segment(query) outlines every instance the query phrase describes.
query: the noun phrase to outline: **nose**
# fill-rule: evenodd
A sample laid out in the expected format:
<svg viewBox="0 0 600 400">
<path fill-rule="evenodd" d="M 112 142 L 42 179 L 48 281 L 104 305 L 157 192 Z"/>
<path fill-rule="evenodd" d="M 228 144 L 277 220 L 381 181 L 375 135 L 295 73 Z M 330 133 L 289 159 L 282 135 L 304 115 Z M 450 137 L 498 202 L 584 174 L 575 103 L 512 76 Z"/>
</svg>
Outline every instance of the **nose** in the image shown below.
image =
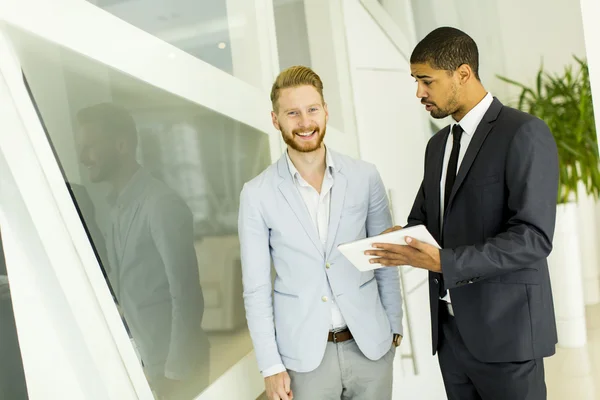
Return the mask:
<svg viewBox="0 0 600 400">
<path fill-rule="evenodd" d="M 417 98 L 422 99 L 427 97 L 427 94 L 425 89 L 421 83 L 418 83 L 417 85 L 417 89 L 416 94 Z"/>
<path fill-rule="evenodd" d="M 299 125 L 302 129 L 311 125 L 311 122 L 307 115 L 304 113 L 302 113 L 300 118 Z"/>
</svg>

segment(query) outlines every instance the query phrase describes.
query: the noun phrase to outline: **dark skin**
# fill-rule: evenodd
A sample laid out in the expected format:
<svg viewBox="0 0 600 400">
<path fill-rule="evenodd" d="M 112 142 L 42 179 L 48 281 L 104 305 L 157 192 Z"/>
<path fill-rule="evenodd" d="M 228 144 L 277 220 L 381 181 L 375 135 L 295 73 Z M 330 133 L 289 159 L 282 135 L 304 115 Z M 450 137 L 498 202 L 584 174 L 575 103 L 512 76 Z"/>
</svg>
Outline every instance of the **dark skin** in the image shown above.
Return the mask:
<svg viewBox="0 0 600 400">
<path fill-rule="evenodd" d="M 428 63 L 411 64 L 411 75 L 417 83 L 417 96 L 433 118 L 444 118 L 450 115 L 457 123 L 486 96 L 487 92 L 468 64 L 462 64 L 454 71 L 435 69 Z M 438 273 L 442 273 L 439 248 L 406 236 L 406 245 L 401 245 L 385 243 L 373 243 L 372 247 L 378 250 L 369 250 L 364 253 L 374 257 L 369 262 L 386 266 L 408 265 Z M 395 226 L 382 233 L 386 233 L 402 229 L 402 226 Z"/>
</svg>

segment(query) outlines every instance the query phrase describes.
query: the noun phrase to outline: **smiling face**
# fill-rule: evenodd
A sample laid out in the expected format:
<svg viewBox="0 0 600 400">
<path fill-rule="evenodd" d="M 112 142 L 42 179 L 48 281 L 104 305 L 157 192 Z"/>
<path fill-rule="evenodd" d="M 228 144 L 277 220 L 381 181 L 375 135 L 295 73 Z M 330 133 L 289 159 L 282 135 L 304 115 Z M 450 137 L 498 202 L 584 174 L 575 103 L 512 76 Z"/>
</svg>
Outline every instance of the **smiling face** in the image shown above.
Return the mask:
<svg viewBox="0 0 600 400">
<path fill-rule="evenodd" d="M 420 63 L 416 64 L 411 64 L 411 74 L 415 79 L 417 83 L 417 96 L 433 118 L 440 119 L 454 114 L 458 112 L 461 106 L 460 76 L 459 71 L 450 71 L 432 68 L 429 63 Z"/>
<path fill-rule="evenodd" d="M 328 119 L 327 105 L 325 104 L 321 95 L 315 87 L 310 85 L 300 85 L 302 86 L 291 87 L 280 90 L 275 109 L 272 113 L 272 121 L 275 128 L 281 131 L 282 137 L 286 144 L 291 148 L 297 151 L 305 153 L 312 152 L 320 148 L 326 133 L 326 126 Z"/>
</svg>

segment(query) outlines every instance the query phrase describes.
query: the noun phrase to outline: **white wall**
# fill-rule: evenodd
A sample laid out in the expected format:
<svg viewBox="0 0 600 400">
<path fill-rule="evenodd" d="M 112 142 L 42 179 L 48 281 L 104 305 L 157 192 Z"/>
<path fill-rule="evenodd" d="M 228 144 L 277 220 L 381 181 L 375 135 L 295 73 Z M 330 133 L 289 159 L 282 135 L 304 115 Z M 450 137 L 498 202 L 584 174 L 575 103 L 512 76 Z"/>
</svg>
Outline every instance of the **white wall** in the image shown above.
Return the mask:
<svg viewBox="0 0 600 400">
<path fill-rule="evenodd" d="M 600 25 L 597 18 L 600 17 L 600 2 L 593 0 L 580 0 L 583 29 L 585 41 L 585 49 L 588 62 L 595 115 L 596 129 L 597 135 L 600 135 L 600 48 L 597 43 L 600 41 Z"/>
<path fill-rule="evenodd" d="M 494 75 L 499 74 L 532 85 L 543 58 L 545 68 L 551 72 L 562 71 L 565 65 L 572 63 L 572 55 L 583 56 L 585 52 L 579 3 L 568 0 L 556 0 L 551 4 L 543 0 L 499 0 L 491 1 L 469 0 L 412 0 L 418 39 L 422 39 L 430 31 L 441 26 L 452 26 L 460 29 L 472 36 L 479 46 L 480 56 L 480 72 L 484 86 L 504 102 L 515 99 L 518 91 L 499 81 Z"/>
<path fill-rule="evenodd" d="M 598 18 L 600 15 L 600 2 L 592 0 L 581 0 L 580 4 L 586 52 L 589 70 L 595 116 L 596 131 L 597 137 L 600 135 L 600 50 L 598 43 L 600 36 L 600 24 L 598 24 Z M 595 286 L 586 290 L 586 293 L 598 294 L 598 281 L 600 273 L 600 265 L 597 264 L 600 259 L 600 248 L 596 247 L 597 254 L 595 258 L 589 253 L 587 259 L 596 261 L 596 272 L 589 266 L 584 272 L 588 277 L 591 276 L 590 280 L 596 284 Z M 596 202 L 595 212 L 596 214 L 595 224 L 596 230 L 596 241 L 600 236 L 600 202 Z M 597 302 L 598 298 L 593 299 Z M 598 141 L 600 146 L 600 139 Z"/>
</svg>

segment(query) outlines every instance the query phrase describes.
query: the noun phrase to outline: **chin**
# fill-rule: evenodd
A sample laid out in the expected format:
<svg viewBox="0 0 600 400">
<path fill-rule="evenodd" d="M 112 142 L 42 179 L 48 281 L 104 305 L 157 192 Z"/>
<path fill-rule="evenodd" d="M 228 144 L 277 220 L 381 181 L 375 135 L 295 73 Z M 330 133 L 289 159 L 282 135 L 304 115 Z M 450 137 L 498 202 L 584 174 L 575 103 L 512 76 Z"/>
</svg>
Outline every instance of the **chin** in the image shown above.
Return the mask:
<svg viewBox="0 0 600 400">
<path fill-rule="evenodd" d="M 432 112 L 429 114 L 435 119 L 443 119 L 449 116 L 451 114 L 445 113 L 444 113 L 436 112 L 438 113 Z"/>
</svg>

